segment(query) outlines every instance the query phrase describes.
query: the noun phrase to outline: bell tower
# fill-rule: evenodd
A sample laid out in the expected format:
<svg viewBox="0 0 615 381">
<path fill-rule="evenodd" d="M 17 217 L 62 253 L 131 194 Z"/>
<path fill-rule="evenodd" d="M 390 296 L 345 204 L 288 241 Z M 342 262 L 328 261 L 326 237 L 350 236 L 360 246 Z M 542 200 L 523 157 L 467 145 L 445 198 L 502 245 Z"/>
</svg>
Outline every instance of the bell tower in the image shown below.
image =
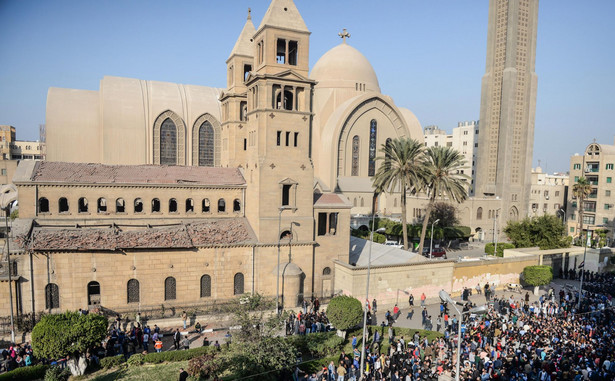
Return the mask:
<svg viewBox="0 0 615 381">
<path fill-rule="evenodd" d="M 311 96 L 315 82 L 308 78 L 309 66 L 309 39 L 310 33 L 292 0 L 273 0 L 253 38 L 254 50 L 254 69 L 246 78 L 247 94 L 246 160 L 244 175 L 248 184 L 246 214 L 260 241 L 275 243 L 286 230 L 293 231 L 293 240 L 313 241 L 313 167 L 310 156 L 310 136 L 312 117 Z M 281 230 L 270 228 L 279 225 Z"/>
</svg>

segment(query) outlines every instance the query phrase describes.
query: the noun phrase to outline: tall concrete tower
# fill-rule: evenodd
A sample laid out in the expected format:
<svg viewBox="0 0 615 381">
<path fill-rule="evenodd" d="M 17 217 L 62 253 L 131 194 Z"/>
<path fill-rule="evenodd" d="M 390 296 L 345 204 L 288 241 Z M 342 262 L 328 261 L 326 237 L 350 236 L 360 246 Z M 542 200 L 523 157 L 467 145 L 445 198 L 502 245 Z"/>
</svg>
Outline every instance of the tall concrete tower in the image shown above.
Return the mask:
<svg viewBox="0 0 615 381">
<path fill-rule="evenodd" d="M 535 72 L 535 59 L 538 7 L 538 0 L 489 0 L 489 12 L 486 68 L 482 81 L 479 142 L 477 159 L 475 196 L 499 197 L 502 202 L 501 216 L 506 220 L 514 220 L 527 216 L 528 201 L 530 192 L 537 82 L 537 76 Z"/>
</svg>

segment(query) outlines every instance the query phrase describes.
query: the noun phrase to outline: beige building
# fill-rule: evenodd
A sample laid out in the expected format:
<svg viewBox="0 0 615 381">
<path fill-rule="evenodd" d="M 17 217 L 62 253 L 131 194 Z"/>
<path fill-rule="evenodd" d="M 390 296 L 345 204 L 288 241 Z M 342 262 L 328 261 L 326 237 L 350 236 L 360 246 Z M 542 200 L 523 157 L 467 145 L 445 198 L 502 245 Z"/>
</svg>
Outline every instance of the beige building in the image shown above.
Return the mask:
<svg viewBox="0 0 615 381">
<path fill-rule="evenodd" d="M 534 125 L 536 101 L 537 77 L 535 70 L 535 57 L 538 14 L 538 0 L 490 0 L 488 29 L 486 70 L 482 80 L 480 119 L 481 125 L 477 150 L 475 194 L 482 197 L 500 197 L 503 220 L 514 220 L 526 216 L 531 192 L 531 170 L 534 138 Z"/>
<path fill-rule="evenodd" d="M 341 32 L 342 43 L 329 50 L 309 72 L 309 30 L 292 0 L 273 0 L 257 29 L 249 16 L 227 61 L 227 87 L 223 89 L 104 76 L 97 91 L 51 88 L 48 93 L 46 131 L 48 162 L 22 163 L 14 179 L 19 190 L 20 220 L 15 229 L 22 255 L 17 255 L 16 307 L 22 312 L 74 308 L 99 305 L 120 311 L 147 306 L 185 306 L 253 291 L 275 296 L 277 274 L 282 295 L 290 295 L 286 305 L 294 305 L 304 296 L 327 297 L 333 293 L 333 259 L 348 260 L 349 214 L 368 212 L 373 190 L 370 180 L 380 164 L 376 159 L 378 147 L 397 137 L 423 138 L 420 124 L 410 110 L 397 107 L 391 98 L 381 93 L 376 74 L 366 58 L 346 41 L 351 35 Z M 399 213 L 398 196 L 381 200 L 382 208 Z"/>
<path fill-rule="evenodd" d="M 528 213 L 528 217 L 535 217 L 549 214 L 558 216 L 563 222 L 565 218 L 566 205 L 568 188 L 568 176 L 564 174 L 548 174 L 543 172 L 541 167 L 537 167 L 536 169 L 532 169 L 531 184 L 531 191 L 529 199 Z"/>
<path fill-rule="evenodd" d="M 8 125 L 0 125 L 0 184 L 9 184 L 14 174 L 20 160 L 41 160 L 45 159 L 45 144 L 38 141 L 20 141 L 16 140 L 16 128 Z"/>
<path fill-rule="evenodd" d="M 577 237 L 580 233 L 579 208 L 578 200 L 572 192 L 572 188 L 579 178 L 584 177 L 588 180 L 592 187 L 592 192 L 586 197 L 583 207 L 583 230 L 607 229 L 608 244 L 615 241 L 614 231 L 615 227 L 615 145 L 600 144 L 593 142 L 588 145 L 583 155 L 577 154 L 571 157 L 569 177 L 570 189 L 568 196 L 567 225 L 569 235 Z"/>
</svg>

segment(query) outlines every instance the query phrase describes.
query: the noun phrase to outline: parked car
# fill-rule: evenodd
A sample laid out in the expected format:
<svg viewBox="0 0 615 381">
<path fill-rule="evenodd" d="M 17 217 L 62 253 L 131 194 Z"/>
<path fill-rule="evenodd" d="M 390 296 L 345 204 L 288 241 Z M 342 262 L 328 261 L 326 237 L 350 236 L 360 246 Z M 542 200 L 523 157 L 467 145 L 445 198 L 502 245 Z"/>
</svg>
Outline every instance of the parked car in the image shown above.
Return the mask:
<svg viewBox="0 0 615 381">
<path fill-rule="evenodd" d="M 432 258 L 440 258 L 447 259 L 446 250 L 442 247 L 436 247 L 438 248 L 433 248 L 431 255 Z M 427 257 L 431 256 L 429 254 L 430 248 L 428 247 L 424 247 L 423 250 L 423 256 Z"/>
<path fill-rule="evenodd" d="M 399 244 L 398 241 L 388 240 L 386 241 L 385 241 L 384 245 L 389 246 L 395 247 L 398 248 L 403 248 L 403 245 Z"/>
</svg>

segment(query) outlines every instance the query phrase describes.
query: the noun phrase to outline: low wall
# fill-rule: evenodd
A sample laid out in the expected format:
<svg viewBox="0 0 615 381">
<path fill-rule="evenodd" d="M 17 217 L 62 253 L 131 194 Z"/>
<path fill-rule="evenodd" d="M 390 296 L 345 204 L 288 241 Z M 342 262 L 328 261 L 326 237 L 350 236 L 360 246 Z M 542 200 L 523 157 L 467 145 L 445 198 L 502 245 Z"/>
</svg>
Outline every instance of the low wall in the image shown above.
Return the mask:
<svg viewBox="0 0 615 381">
<path fill-rule="evenodd" d="M 369 298 L 371 302 L 375 297 L 381 306 L 389 306 L 399 302 L 401 306 L 406 306 L 408 296 L 411 292 L 415 296 L 416 305 L 420 300 L 420 295 L 424 292 L 428 299 L 434 301 L 439 299 L 438 294 L 440 290 L 444 290 L 453 295 L 459 295 L 465 286 L 473 288 L 478 284 L 483 285 L 487 282 L 498 285 L 508 283 L 519 283 L 519 277 L 524 267 L 538 264 L 539 257 L 534 255 L 520 257 L 504 258 L 464 262 L 446 261 L 438 261 L 415 264 L 409 264 L 390 266 L 375 266 L 371 268 L 370 277 Z M 354 296 L 360 300 L 365 300 L 366 296 L 367 268 L 351 266 L 335 260 L 335 291 Z"/>
</svg>

